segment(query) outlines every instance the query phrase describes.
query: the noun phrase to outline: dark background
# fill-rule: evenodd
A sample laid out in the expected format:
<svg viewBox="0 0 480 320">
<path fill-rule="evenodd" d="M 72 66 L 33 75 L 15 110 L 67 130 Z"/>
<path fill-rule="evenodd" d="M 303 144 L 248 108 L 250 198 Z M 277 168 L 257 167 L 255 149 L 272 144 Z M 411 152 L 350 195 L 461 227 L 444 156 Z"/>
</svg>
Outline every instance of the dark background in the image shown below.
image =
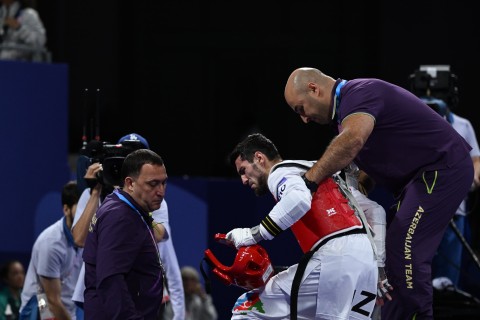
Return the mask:
<svg viewBox="0 0 480 320">
<path fill-rule="evenodd" d="M 282 4 L 275 1 L 145 1 L 91 1 L 37 0 L 37 8 L 47 29 L 48 47 L 55 63 L 66 63 L 69 68 L 69 153 L 78 154 L 84 127 L 90 139 L 96 134 L 94 123 L 98 119 L 100 139 L 114 143 L 126 133 L 135 132 L 147 137 L 151 148 L 164 157 L 170 176 L 224 177 L 235 178 L 237 173 L 226 163 L 226 157 L 235 144 L 248 133 L 260 131 L 274 141 L 285 159 L 318 159 L 332 137 L 330 128 L 313 124 L 305 125 L 287 106 L 283 97 L 284 85 L 290 73 L 296 68 L 304 66 L 317 67 L 334 78 L 351 79 L 365 77 L 380 78 L 407 88 L 409 75 L 422 64 L 449 64 L 459 79 L 460 104 L 455 112 L 471 121 L 478 133 L 480 129 L 477 98 L 478 76 L 480 72 L 480 19 L 472 1 L 288 1 Z M 470 200 L 475 211 L 471 218 L 475 249 L 479 244 L 478 190 Z M 223 217 L 215 217 L 215 223 L 223 226 Z M 230 309 L 230 300 L 224 306 Z"/>
<path fill-rule="evenodd" d="M 354 1 L 292 1 L 285 3 L 274 1 L 238 2 L 222 1 L 91 1 L 37 0 L 37 7 L 47 29 L 48 43 L 54 62 L 68 63 L 70 73 L 69 151 L 76 154 L 81 146 L 82 128 L 86 125 L 89 138 L 94 136 L 94 127 L 88 122 L 99 118 L 100 139 L 113 142 L 128 132 L 138 132 L 148 139 L 152 148 L 164 157 L 170 175 L 209 176 L 234 176 L 235 172 L 225 161 L 227 154 L 245 134 L 260 130 L 276 143 L 285 158 L 317 159 L 332 136 L 330 129 L 313 124 L 305 125 L 288 107 L 283 98 L 284 85 L 291 71 L 300 66 L 316 67 L 335 78 L 377 77 L 408 88 L 408 76 L 422 64 L 449 64 L 459 78 L 460 102 L 457 113 L 470 119 L 476 128 L 480 127 L 477 111 L 477 79 L 480 69 L 479 53 L 480 23 L 472 2 L 462 1 Z M 89 103 L 85 103 L 85 87 L 90 91 Z M 98 88 L 101 92 L 97 104 L 95 94 Z M 95 105 L 99 106 L 99 117 L 95 117 Z"/>
</svg>

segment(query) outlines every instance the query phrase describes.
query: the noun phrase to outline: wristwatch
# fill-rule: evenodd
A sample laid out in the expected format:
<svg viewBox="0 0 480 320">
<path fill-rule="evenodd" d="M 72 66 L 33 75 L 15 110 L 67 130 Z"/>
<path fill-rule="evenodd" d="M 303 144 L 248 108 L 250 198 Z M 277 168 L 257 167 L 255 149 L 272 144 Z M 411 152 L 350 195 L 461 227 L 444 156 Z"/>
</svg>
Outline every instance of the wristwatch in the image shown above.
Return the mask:
<svg viewBox="0 0 480 320">
<path fill-rule="evenodd" d="M 306 178 L 305 173 L 302 176 L 302 178 L 306 185 L 309 190 L 313 193 L 315 193 L 316 192 L 318 188 L 318 184 L 315 182 L 311 181 Z"/>
</svg>

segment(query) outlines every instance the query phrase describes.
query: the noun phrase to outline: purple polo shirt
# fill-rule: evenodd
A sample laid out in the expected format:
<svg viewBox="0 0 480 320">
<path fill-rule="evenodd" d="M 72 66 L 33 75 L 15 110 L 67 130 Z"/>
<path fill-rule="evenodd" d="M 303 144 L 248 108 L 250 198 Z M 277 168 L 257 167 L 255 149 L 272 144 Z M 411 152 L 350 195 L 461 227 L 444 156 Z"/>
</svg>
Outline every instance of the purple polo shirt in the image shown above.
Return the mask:
<svg viewBox="0 0 480 320">
<path fill-rule="evenodd" d="M 467 156 L 471 148 L 449 123 L 412 93 L 400 87 L 378 79 L 355 79 L 346 82 L 340 91 L 340 103 L 336 111 L 339 132 L 341 129 L 341 122 L 349 115 L 356 113 L 365 113 L 371 115 L 376 121 L 372 132 L 364 146 L 355 159 L 355 163 L 378 183 L 395 192 L 400 192 L 408 182 L 424 171 L 445 169 L 450 167 Z M 333 90 L 332 109 L 336 88 L 342 79 L 338 79 Z"/>
<path fill-rule="evenodd" d="M 145 214 L 129 195 L 120 190 L 120 192 L 136 208 L 138 212 L 114 193 L 107 196 L 93 218 L 84 249 L 83 258 L 85 262 L 85 281 L 84 306 L 86 319 L 155 319 L 162 300 L 163 288 L 161 271 L 156 243 L 152 238 L 147 225 L 139 213 Z"/>
</svg>

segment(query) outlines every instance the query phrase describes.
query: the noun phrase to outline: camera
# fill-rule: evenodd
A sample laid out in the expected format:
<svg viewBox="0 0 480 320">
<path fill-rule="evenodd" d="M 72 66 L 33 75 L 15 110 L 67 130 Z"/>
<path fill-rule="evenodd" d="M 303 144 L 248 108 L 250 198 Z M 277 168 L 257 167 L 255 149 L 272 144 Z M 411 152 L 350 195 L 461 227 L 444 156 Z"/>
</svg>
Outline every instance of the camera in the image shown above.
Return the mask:
<svg viewBox="0 0 480 320">
<path fill-rule="evenodd" d="M 424 99 L 428 105 L 438 113 L 444 112 L 445 108 L 454 109 L 458 106 L 458 79 L 456 75 L 451 72 L 449 65 L 421 65 L 419 69 L 409 76 L 410 87 L 410 91 L 419 97 Z M 446 106 L 444 107 L 439 100 L 444 102 Z"/>
<path fill-rule="evenodd" d="M 132 140 L 128 140 L 124 141 L 120 144 L 114 144 L 104 141 L 93 140 L 81 150 L 80 154 L 86 156 L 89 160 L 89 165 L 97 162 L 102 164 L 103 170 L 97 173 L 96 182 L 100 183 L 104 186 L 111 187 L 124 185 L 122 180 L 121 182 L 121 168 L 125 158 L 129 154 L 134 151 L 145 147 L 140 141 Z"/>
</svg>

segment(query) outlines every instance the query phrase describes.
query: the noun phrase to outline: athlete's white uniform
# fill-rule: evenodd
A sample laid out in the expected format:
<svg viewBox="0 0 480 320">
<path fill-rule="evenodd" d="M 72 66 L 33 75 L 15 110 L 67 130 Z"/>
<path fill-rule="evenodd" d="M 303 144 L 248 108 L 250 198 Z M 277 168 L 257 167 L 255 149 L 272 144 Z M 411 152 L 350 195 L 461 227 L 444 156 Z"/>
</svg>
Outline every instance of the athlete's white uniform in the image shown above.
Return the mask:
<svg viewBox="0 0 480 320">
<path fill-rule="evenodd" d="M 303 276 L 298 295 L 298 319 L 369 319 L 374 307 L 377 288 L 377 265 L 371 243 L 366 234 L 351 234 L 331 239 L 317 250 L 310 260 Z M 290 296 L 293 279 L 298 265 L 296 264 L 272 277 L 264 287 L 247 292 L 238 299 L 232 311 L 232 319 L 290 319 Z M 312 197 L 301 176 L 306 170 L 293 166 L 281 166 L 277 168 L 278 164 L 273 167 L 268 179 L 268 187 L 277 202 L 269 214 L 270 218 L 283 230 L 288 229 L 309 210 Z M 312 161 L 284 161 L 280 164 L 291 163 L 299 163 L 311 167 Z M 299 197 L 310 201 L 298 201 Z M 261 230 L 264 237 L 265 230 Z"/>
<path fill-rule="evenodd" d="M 365 196 L 365 195 L 358 190 L 359 167 L 353 162 L 345 169 L 346 177 L 345 181 L 358 205 L 363 211 L 369 224 L 373 230 L 373 239 L 375 243 L 377 252 L 377 259 L 378 267 L 385 267 L 386 252 L 385 247 L 386 225 L 386 214 L 385 210 L 381 205 Z"/>
</svg>

